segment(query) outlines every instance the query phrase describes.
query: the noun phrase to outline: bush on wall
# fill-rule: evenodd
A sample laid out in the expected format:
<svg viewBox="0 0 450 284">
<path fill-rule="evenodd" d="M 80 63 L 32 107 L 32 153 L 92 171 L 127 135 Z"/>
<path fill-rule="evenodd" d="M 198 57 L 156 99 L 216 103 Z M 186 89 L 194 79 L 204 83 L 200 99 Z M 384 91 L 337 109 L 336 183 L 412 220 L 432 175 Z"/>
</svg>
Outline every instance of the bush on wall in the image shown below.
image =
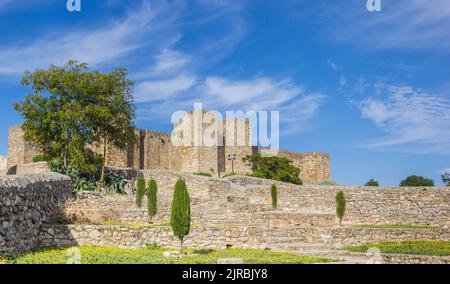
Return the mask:
<svg viewBox="0 0 450 284">
<path fill-rule="evenodd" d="M 274 183 L 271 187 L 272 206 L 275 210 L 277 208 L 278 202 L 277 188 L 275 184 Z"/>
<path fill-rule="evenodd" d="M 242 160 L 250 166 L 252 170 L 252 174 L 250 176 L 266 179 L 268 179 L 301 185 L 303 184 L 302 180 L 299 177 L 300 169 L 292 165 L 290 160 L 286 158 L 276 157 L 262 157 L 260 154 L 247 156 Z"/>
<path fill-rule="evenodd" d="M 403 187 L 409 187 L 428 186 L 434 186 L 434 182 L 432 179 L 428 179 L 421 176 L 411 175 L 413 176 L 408 176 L 405 180 L 401 181 L 400 186 Z"/>
<path fill-rule="evenodd" d="M 148 214 L 150 222 L 151 222 L 153 217 L 156 215 L 157 211 L 157 185 L 156 181 L 152 178 L 149 183 L 149 185 L 147 193 L 147 203 L 148 201 L 147 208 Z"/>
<path fill-rule="evenodd" d="M 377 181 L 374 179 L 370 179 L 365 185 L 365 186 L 378 187 L 379 185 L 378 181 Z"/>
<path fill-rule="evenodd" d="M 344 192 L 340 191 L 336 194 L 336 214 L 339 220 L 339 224 L 341 227 L 342 223 L 342 220 L 345 214 L 346 206 L 346 201 L 345 197 Z"/>
<path fill-rule="evenodd" d="M 184 238 L 188 233 L 189 235 L 191 219 L 190 212 L 190 198 L 187 189 L 185 181 L 181 179 L 178 179 L 175 186 L 174 191 L 172 206 L 171 207 L 170 222 L 174 235 L 179 238 L 179 251 L 180 257 L 183 253 L 183 244 Z"/>
<path fill-rule="evenodd" d="M 143 201 L 144 196 L 146 191 L 145 186 L 145 180 L 143 177 L 139 177 L 137 180 L 137 184 L 136 199 L 136 205 L 140 208 L 142 207 Z"/>
</svg>

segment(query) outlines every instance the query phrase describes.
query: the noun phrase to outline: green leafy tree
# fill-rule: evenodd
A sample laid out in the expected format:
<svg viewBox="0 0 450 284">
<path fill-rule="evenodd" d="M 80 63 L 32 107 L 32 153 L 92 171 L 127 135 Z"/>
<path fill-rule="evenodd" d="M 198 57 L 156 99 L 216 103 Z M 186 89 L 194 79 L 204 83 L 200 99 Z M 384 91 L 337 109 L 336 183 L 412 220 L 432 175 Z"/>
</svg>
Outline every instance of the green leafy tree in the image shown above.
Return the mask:
<svg viewBox="0 0 450 284">
<path fill-rule="evenodd" d="M 156 181 L 152 178 L 149 182 L 149 184 L 147 194 L 147 205 L 148 215 L 151 223 L 152 218 L 156 215 L 157 211 L 157 185 Z"/>
<path fill-rule="evenodd" d="M 375 179 L 371 179 L 364 185 L 367 186 L 374 187 L 378 187 L 379 185 L 378 181 L 375 180 Z"/>
<path fill-rule="evenodd" d="M 26 96 L 25 101 L 14 104 L 14 108 L 24 117 L 23 127 L 25 140 L 29 142 L 42 153 L 45 158 L 63 172 L 69 172 L 74 169 L 86 176 L 98 176 L 99 170 L 105 162 L 105 155 L 98 155 L 93 152 L 90 146 L 106 141 L 111 142 L 111 144 L 123 149 L 129 140 L 134 116 L 134 107 L 132 101 L 132 82 L 126 79 L 126 69 L 116 69 L 107 74 L 89 70 L 87 64 L 74 61 L 69 61 L 65 66 L 59 67 L 52 65 L 47 70 L 39 69 L 32 72 L 26 71 L 22 78 L 22 85 L 31 87 L 32 93 Z"/>
<path fill-rule="evenodd" d="M 405 180 L 401 181 L 400 186 L 403 187 L 409 187 L 428 186 L 434 186 L 434 182 L 432 179 L 428 179 L 421 176 L 411 175 L 413 176 L 408 176 Z"/>
<path fill-rule="evenodd" d="M 339 220 L 339 224 L 341 227 L 342 223 L 342 220 L 345 214 L 346 206 L 346 201 L 345 197 L 344 192 L 340 191 L 336 194 L 335 200 L 336 198 L 336 214 Z"/>
<path fill-rule="evenodd" d="M 275 184 L 274 183 L 271 187 L 271 194 L 272 202 L 272 206 L 275 210 L 277 208 L 278 200 L 277 188 Z"/>
<path fill-rule="evenodd" d="M 447 185 L 448 186 L 450 186 L 450 173 L 448 172 L 444 172 L 441 176 L 443 183 Z"/>
<path fill-rule="evenodd" d="M 133 82 L 127 78 L 127 70 L 123 68 L 118 68 L 109 73 L 94 72 L 95 92 L 98 94 L 96 103 L 89 106 L 89 114 L 95 114 L 91 116 L 97 145 L 102 143 L 104 161 L 102 168 L 100 181 L 104 183 L 105 175 L 105 168 L 107 149 L 108 146 L 113 146 L 120 150 L 125 150 L 129 144 L 136 141 L 133 122 L 135 114 L 135 108 L 133 104 Z"/>
<path fill-rule="evenodd" d="M 303 183 L 299 177 L 300 169 L 292 165 L 290 160 L 286 158 L 276 157 L 263 157 L 259 155 L 253 155 L 243 158 L 243 161 L 247 163 L 251 167 L 252 171 L 251 176 L 267 179 L 275 180 L 295 184 L 302 185 Z"/>
<path fill-rule="evenodd" d="M 137 185 L 136 196 L 136 205 L 140 208 L 142 208 L 143 203 L 143 199 L 145 195 L 146 189 L 145 187 L 146 185 L 145 179 L 143 177 L 139 177 L 137 180 Z"/>
<path fill-rule="evenodd" d="M 181 179 L 178 179 L 175 186 L 174 191 L 173 200 L 171 208 L 170 222 L 174 235 L 179 238 L 179 253 L 181 257 L 183 250 L 183 242 L 185 235 L 189 234 L 190 228 L 191 219 L 190 212 L 190 198 L 187 189 L 185 181 Z"/>
</svg>

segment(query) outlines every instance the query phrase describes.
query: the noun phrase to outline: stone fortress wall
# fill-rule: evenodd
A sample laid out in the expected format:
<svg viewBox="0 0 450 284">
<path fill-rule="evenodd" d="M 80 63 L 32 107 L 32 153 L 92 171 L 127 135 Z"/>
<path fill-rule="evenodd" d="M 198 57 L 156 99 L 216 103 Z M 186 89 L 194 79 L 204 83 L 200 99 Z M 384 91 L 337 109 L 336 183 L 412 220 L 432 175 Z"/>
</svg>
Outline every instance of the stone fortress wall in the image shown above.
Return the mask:
<svg viewBox="0 0 450 284">
<path fill-rule="evenodd" d="M 7 168 L 7 157 L 5 156 L 0 156 L 0 175 L 2 175 L 2 173 L 5 173 Z"/>
<path fill-rule="evenodd" d="M 158 185 L 158 213 L 154 221 L 156 226 L 133 226 L 126 223 L 148 223 L 146 208 L 137 209 L 133 196 L 107 196 L 99 198 L 79 198 L 76 202 L 85 206 L 82 212 L 116 211 L 120 223 L 116 225 L 58 225 L 50 223 L 50 217 L 56 208 L 72 196 L 70 178 L 52 173 L 31 175 L 0 177 L 0 255 L 18 253 L 44 246 L 101 245 L 111 245 L 125 247 L 141 247 L 153 242 L 163 246 L 176 247 L 177 242 L 168 223 L 174 183 L 181 177 L 186 181 L 191 198 L 192 232 L 186 238 L 186 245 L 195 248 L 224 248 L 229 246 L 261 248 L 282 246 L 291 241 L 312 244 L 325 241 L 328 245 L 348 245 L 387 240 L 396 241 L 412 239 L 450 240 L 450 187 L 386 188 L 305 185 L 300 186 L 278 182 L 278 209 L 271 208 L 270 186 L 273 181 L 243 176 L 234 176 L 223 179 L 211 178 L 164 170 L 144 170 L 137 173 L 148 179 L 155 178 Z M 338 190 L 344 191 L 347 199 L 347 212 L 344 218 L 344 227 L 340 227 L 335 217 L 335 195 Z M 427 228 L 401 228 L 397 229 L 359 228 L 353 226 L 368 224 L 410 224 L 431 226 Z"/>
<path fill-rule="evenodd" d="M 38 238 L 41 228 L 45 224 L 50 224 L 50 218 L 56 208 L 67 200 L 72 197 L 72 186 L 70 178 L 56 173 L 48 173 L 46 174 L 19 176 L 8 176 L 0 177 L 0 255 L 18 253 L 34 249 L 38 246 Z"/>
<path fill-rule="evenodd" d="M 211 173 L 215 176 L 220 176 L 232 172 L 233 168 L 236 174 L 246 174 L 250 172 L 250 167 L 243 162 L 242 158 L 265 150 L 252 146 L 252 130 L 250 121 L 238 118 L 223 122 L 223 132 L 216 136 L 223 141 L 223 145 L 213 146 L 206 146 L 202 143 L 203 131 L 212 125 L 215 121 L 208 123 L 197 118 L 201 113 L 194 111 L 187 114 L 183 121 L 191 121 L 188 126 L 180 126 L 183 131 L 182 138 L 191 138 L 190 143 L 181 145 L 174 145 L 171 134 L 147 130 L 136 130 L 137 143 L 130 143 L 127 150 L 119 150 L 112 146 L 107 146 L 106 157 L 107 166 L 141 169 L 169 170 L 188 173 L 195 173 L 202 172 Z M 307 184 L 314 184 L 321 183 L 330 179 L 330 158 L 328 154 L 316 152 L 308 153 L 303 153 L 280 151 L 278 155 L 292 160 L 294 165 L 301 169 L 300 178 Z M 7 165 L 8 169 L 17 165 L 31 163 L 34 156 L 39 153 L 28 143 L 23 140 L 23 132 L 19 126 L 10 127 L 9 133 Z M 91 145 L 92 150 L 103 155 L 103 146 Z M 239 140 L 238 133 L 244 133 L 244 144 L 236 144 Z M 232 162 L 228 160 L 229 155 L 236 155 L 236 160 Z M 235 144 L 231 142 L 230 136 L 234 136 Z"/>
<path fill-rule="evenodd" d="M 261 248 L 276 248 L 290 242 L 298 242 L 312 245 L 321 242 L 329 246 L 355 245 L 369 242 L 415 240 L 450 240 L 450 187 L 404 188 L 378 188 L 341 186 L 295 185 L 278 182 L 278 209 L 271 208 L 270 186 L 273 181 L 243 176 L 235 176 L 219 179 L 159 170 L 144 170 L 140 174 L 147 178 L 155 178 L 158 185 L 158 214 L 153 220 L 157 226 L 126 226 L 127 223 L 148 223 L 146 208 L 138 209 L 132 196 L 114 196 L 78 200 L 84 211 L 109 212 L 117 210 L 118 225 L 108 226 L 86 225 L 44 226 L 38 240 L 43 246 L 100 245 L 117 245 L 123 247 L 142 247 L 150 243 L 156 243 L 162 246 L 177 247 L 177 241 L 168 224 L 174 184 L 181 176 L 186 182 L 191 199 L 192 229 L 185 242 L 187 247 L 219 249 L 229 246 Z M 341 228 L 335 216 L 335 193 L 340 190 L 344 191 L 347 201 L 347 211 Z M 356 225 L 373 225 L 402 224 L 430 226 L 425 228 L 384 228 L 356 227 Z"/>
</svg>

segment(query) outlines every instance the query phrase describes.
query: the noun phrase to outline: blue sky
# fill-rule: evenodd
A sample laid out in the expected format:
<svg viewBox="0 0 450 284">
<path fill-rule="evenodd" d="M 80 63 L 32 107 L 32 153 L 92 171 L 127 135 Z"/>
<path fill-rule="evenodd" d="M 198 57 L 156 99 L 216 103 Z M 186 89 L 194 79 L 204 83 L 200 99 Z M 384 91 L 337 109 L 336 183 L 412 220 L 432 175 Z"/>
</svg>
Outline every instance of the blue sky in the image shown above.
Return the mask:
<svg viewBox="0 0 450 284">
<path fill-rule="evenodd" d="M 0 155 L 7 152 L 7 127 L 21 122 L 21 118 L 12 108 L 13 102 L 22 100 L 30 90 L 20 85 L 20 76 L 24 71 L 47 67 L 51 64 L 61 65 L 70 58 L 89 63 L 92 68 L 107 71 L 115 67 L 126 67 L 136 83 L 137 127 L 171 131 L 170 118 L 173 111 L 191 109 L 194 102 L 202 102 L 205 108 L 219 110 L 279 110 L 281 122 L 281 148 L 299 151 L 324 150 L 332 155 L 332 179 L 340 183 L 359 185 L 374 177 L 383 185 L 397 185 L 406 175 L 417 174 L 432 178 L 440 185 L 440 173 L 450 168 L 450 3 L 446 0 L 382 0 L 382 11 L 371 13 L 366 9 L 366 0 L 330 1 L 323 0 L 269 1 L 236 1 L 214 0 L 182 1 L 154 1 L 82 0 L 82 12 L 68 13 L 65 0 L 39 0 L 22 1 L 0 0 L 0 100 L 2 116 L 0 123 Z"/>
</svg>

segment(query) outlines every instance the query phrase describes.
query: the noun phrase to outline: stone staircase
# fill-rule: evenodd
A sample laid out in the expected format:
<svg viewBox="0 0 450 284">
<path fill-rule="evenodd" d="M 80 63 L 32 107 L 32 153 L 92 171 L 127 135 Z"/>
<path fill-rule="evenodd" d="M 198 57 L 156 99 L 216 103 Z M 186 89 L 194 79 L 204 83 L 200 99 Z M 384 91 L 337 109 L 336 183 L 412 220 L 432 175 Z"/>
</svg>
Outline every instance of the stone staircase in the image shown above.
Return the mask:
<svg viewBox="0 0 450 284">
<path fill-rule="evenodd" d="M 291 253 L 295 254 L 310 255 L 325 257 L 335 259 L 336 263 L 355 264 L 364 264 L 371 263 L 373 257 L 363 253 L 355 253 L 341 250 L 322 242 L 308 243 L 292 241 L 292 239 L 287 239 L 286 242 L 276 244 L 268 247 L 274 251 Z"/>
</svg>

